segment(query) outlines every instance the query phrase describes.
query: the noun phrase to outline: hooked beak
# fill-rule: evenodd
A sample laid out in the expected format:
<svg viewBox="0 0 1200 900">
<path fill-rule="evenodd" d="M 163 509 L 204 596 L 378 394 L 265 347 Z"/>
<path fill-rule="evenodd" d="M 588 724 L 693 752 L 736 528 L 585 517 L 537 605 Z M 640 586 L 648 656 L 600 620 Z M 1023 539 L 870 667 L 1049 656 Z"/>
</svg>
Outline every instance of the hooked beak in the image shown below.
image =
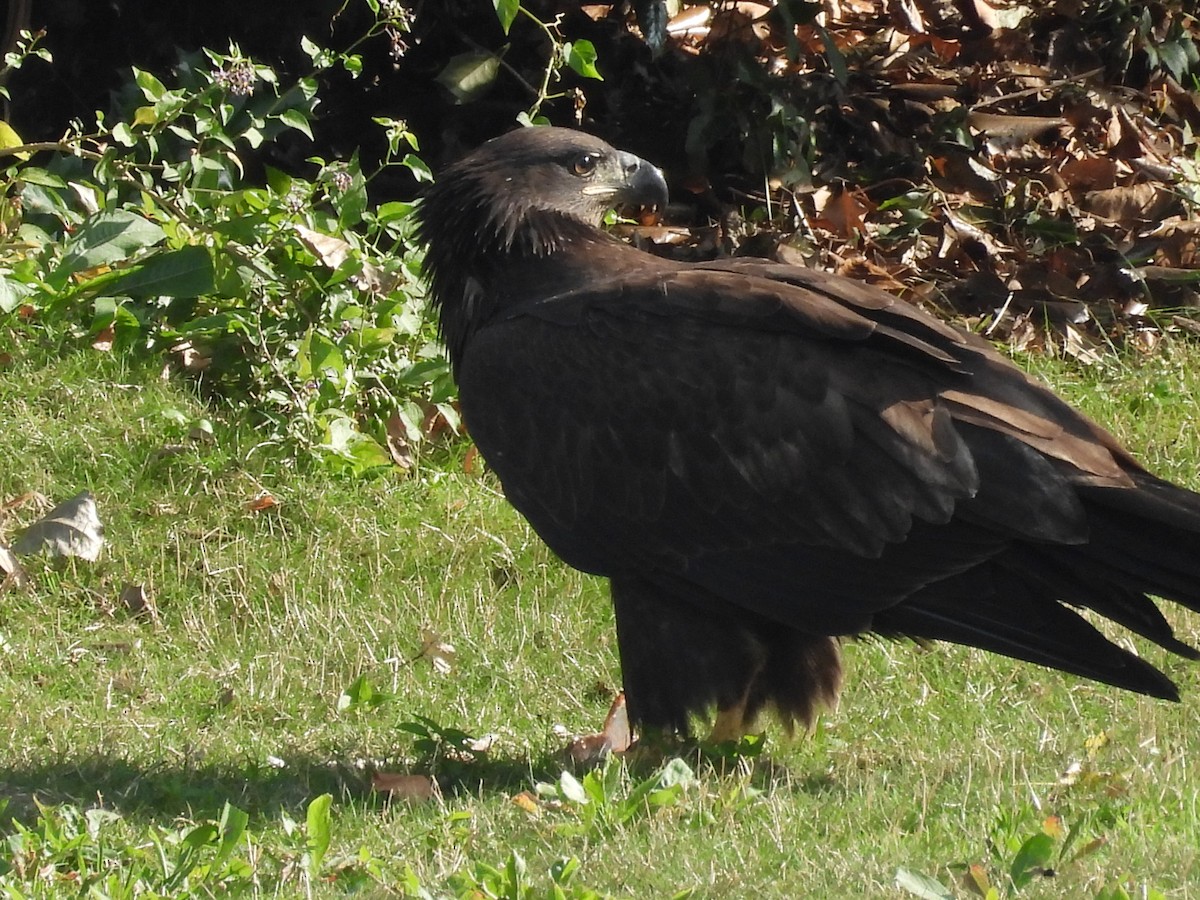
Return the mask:
<svg viewBox="0 0 1200 900">
<path fill-rule="evenodd" d="M 657 207 L 660 211 L 666 208 L 668 197 L 668 189 L 661 170 L 645 160 L 630 153 L 622 151 L 618 156 L 623 176 L 623 183 L 616 196 L 619 202 L 633 206 L 648 207 Z"/>
</svg>

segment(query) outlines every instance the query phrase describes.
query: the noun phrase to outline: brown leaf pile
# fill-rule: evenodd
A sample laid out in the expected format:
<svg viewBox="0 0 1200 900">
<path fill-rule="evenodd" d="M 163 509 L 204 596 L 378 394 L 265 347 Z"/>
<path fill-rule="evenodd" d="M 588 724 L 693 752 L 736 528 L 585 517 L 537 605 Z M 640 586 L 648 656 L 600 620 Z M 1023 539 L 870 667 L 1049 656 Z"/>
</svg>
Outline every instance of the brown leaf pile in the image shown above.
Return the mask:
<svg viewBox="0 0 1200 900">
<path fill-rule="evenodd" d="M 1166 331 L 1200 331 L 1200 216 L 1200 95 L 1195 91 L 1200 65 L 1200 21 L 1179 1 L 1146 6 L 1140 13 L 1102 17 L 1082 0 L 998 4 L 975 0 L 828 0 L 815 20 L 797 23 L 789 13 L 795 4 L 738 2 L 697 4 L 683 9 L 667 26 L 668 53 L 713 59 L 753 60 L 766 76 L 756 87 L 780 103 L 795 102 L 818 149 L 818 163 L 809 169 L 787 143 L 789 132 L 764 124 L 775 148 L 769 192 L 747 190 L 747 196 L 774 211 L 769 228 L 727 230 L 723 241 L 747 252 L 825 268 L 874 283 L 964 319 L 971 326 L 1018 349 L 1047 349 L 1093 360 L 1100 348 L 1125 345 L 1153 351 Z M 743 124 L 742 145 L 762 136 Z"/>
</svg>

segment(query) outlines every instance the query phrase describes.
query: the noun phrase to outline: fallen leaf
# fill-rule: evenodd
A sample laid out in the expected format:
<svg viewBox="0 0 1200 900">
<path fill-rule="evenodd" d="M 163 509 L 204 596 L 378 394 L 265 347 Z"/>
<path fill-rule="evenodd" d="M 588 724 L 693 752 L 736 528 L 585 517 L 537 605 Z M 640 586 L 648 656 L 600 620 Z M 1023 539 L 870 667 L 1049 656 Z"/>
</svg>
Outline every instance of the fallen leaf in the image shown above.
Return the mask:
<svg viewBox="0 0 1200 900">
<path fill-rule="evenodd" d="M 1062 327 L 1064 336 L 1063 349 L 1066 353 L 1083 363 L 1089 365 L 1099 363 L 1102 359 L 1101 354 L 1092 346 L 1092 342 L 1087 338 L 1083 332 L 1069 324 L 1064 324 Z"/>
<path fill-rule="evenodd" d="M 261 512 L 278 506 L 279 502 L 268 492 L 264 490 L 259 492 L 255 497 L 246 503 L 246 509 L 250 512 Z"/>
<path fill-rule="evenodd" d="M 818 189 L 812 195 L 817 214 L 816 224 L 824 227 L 840 237 L 850 237 L 857 233 L 865 234 L 866 230 L 862 217 L 873 208 L 866 199 L 865 193 L 860 190 L 835 187 Z"/>
<path fill-rule="evenodd" d="M 625 696 L 624 692 L 619 692 L 613 702 L 606 718 L 603 733 L 608 740 L 611 750 L 618 753 L 627 751 L 633 742 L 633 735 L 628 716 Z"/>
<path fill-rule="evenodd" d="M 158 613 L 156 606 L 142 585 L 128 583 L 123 586 L 118 599 L 119 604 L 134 616 L 147 618 L 157 624 L 159 620 Z"/>
<path fill-rule="evenodd" d="M 378 793 L 384 793 L 393 799 L 403 800 L 412 803 L 424 803 L 439 799 L 440 790 L 435 779 L 427 775 L 419 775 L 383 772 L 375 772 L 372 776 L 372 789 Z"/>
<path fill-rule="evenodd" d="M 464 474 L 471 475 L 476 474 L 476 470 L 480 465 L 481 457 L 476 444 L 471 444 L 464 455 L 462 466 Z"/>
<path fill-rule="evenodd" d="M 98 351 L 105 352 L 110 352 L 113 348 L 115 336 L 115 329 L 113 324 L 111 324 L 101 329 L 93 338 L 91 344 L 92 348 Z"/>
<path fill-rule="evenodd" d="M 20 587 L 24 585 L 25 575 L 14 553 L 5 546 L 0 545 L 0 576 L 0 592 L 4 592 L 11 584 Z"/>
<path fill-rule="evenodd" d="M 1166 186 L 1144 183 L 1140 183 L 1103 190 L 1089 191 L 1081 198 L 1080 205 L 1085 211 L 1130 228 L 1138 223 L 1161 221 L 1179 202 L 1178 193 Z"/>
<path fill-rule="evenodd" d="M 578 768 L 589 768 L 599 764 L 611 753 L 624 753 L 633 745 L 633 737 L 626 706 L 625 696 L 622 692 L 617 694 L 610 707 L 603 729 L 600 733 L 577 737 L 569 743 L 566 749 L 567 755 Z"/>
<path fill-rule="evenodd" d="M 1066 119 L 1058 117 L 1029 116 L 996 114 L 973 111 L 967 115 L 967 123 L 969 127 L 999 141 L 1006 146 L 1018 145 L 1051 136 L 1068 128 L 1070 123 Z"/>
<path fill-rule="evenodd" d="M 1061 817 L 1054 815 L 1050 815 L 1044 820 L 1042 826 L 1042 831 L 1047 835 L 1057 840 L 1064 840 L 1066 833 Z"/>
<path fill-rule="evenodd" d="M 398 413 L 393 413 L 388 419 L 385 427 L 387 439 L 386 444 L 389 454 L 396 465 L 407 470 L 413 466 L 414 460 L 407 436 L 407 430 L 403 420 Z"/>
<path fill-rule="evenodd" d="M 537 799 L 530 791 L 523 791 L 512 797 L 512 802 L 518 807 L 528 814 L 534 817 L 539 817 L 542 813 L 542 808 Z"/>
<path fill-rule="evenodd" d="M 185 370 L 194 372 L 206 370 L 212 363 L 211 357 L 194 347 L 190 341 L 184 341 L 172 346 L 171 352 L 177 354 L 180 363 Z"/>
<path fill-rule="evenodd" d="M 104 543 L 103 530 L 94 499 L 90 491 L 84 491 L 55 507 L 41 519 L 30 526 L 12 548 L 15 553 L 22 555 L 31 555 L 45 551 L 52 556 L 76 556 L 92 563 L 98 558 Z"/>
<path fill-rule="evenodd" d="M 967 871 L 968 887 L 977 893 L 982 897 L 987 897 L 992 890 L 993 890 L 988 877 L 986 868 L 980 864 L 976 863 L 970 865 Z"/>
<path fill-rule="evenodd" d="M 428 629 L 422 629 L 422 644 L 417 658 L 428 659 L 436 673 L 444 675 L 449 674 L 452 670 L 456 651 L 453 645 L 441 640 L 440 636 Z"/>
<path fill-rule="evenodd" d="M 1094 156 L 1071 158 L 1059 168 L 1059 174 L 1068 187 L 1079 190 L 1105 190 L 1115 187 L 1118 172 L 1116 162 L 1108 157 Z"/>
<path fill-rule="evenodd" d="M 606 737 L 601 733 L 579 736 L 571 741 L 566 748 L 567 755 L 576 768 L 586 769 L 598 766 L 611 752 Z"/>
<path fill-rule="evenodd" d="M 295 224 L 294 228 L 302 243 L 330 269 L 337 269 L 350 256 L 352 249 L 351 245 L 344 240 L 313 230 L 302 224 Z"/>
</svg>

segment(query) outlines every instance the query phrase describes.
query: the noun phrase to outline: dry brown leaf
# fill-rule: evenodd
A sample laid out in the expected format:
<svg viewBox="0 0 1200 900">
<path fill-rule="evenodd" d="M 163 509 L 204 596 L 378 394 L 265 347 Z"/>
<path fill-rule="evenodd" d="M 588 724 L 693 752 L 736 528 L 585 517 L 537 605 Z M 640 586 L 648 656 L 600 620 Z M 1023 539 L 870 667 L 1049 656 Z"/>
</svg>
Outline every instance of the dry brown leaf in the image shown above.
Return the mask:
<svg viewBox="0 0 1200 900">
<path fill-rule="evenodd" d="M 302 243 L 330 269 L 337 269 L 352 256 L 353 246 L 343 239 L 316 231 L 298 222 L 294 227 Z M 364 290 L 379 292 L 384 289 L 384 276 L 382 270 L 368 262 L 362 261 L 360 270 L 352 279 L 356 286 Z"/>
<path fill-rule="evenodd" d="M 41 519 L 30 526 L 11 549 L 18 555 L 29 555 L 45 552 L 51 556 L 77 557 L 93 563 L 98 558 L 104 544 L 103 529 L 92 493 L 86 490 L 56 506 Z"/>
<path fill-rule="evenodd" d="M 12 586 L 23 587 L 25 582 L 24 571 L 14 553 L 5 546 L 0 545 L 0 576 L 0 594 Z"/>
<path fill-rule="evenodd" d="M 598 733 L 577 737 L 568 744 L 566 752 L 574 767 L 583 769 L 592 768 L 600 764 L 609 754 L 611 749 L 604 734 Z"/>
<path fill-rule="evenodd" d="M 1147 183 L 1140 183 L 1106 190 L 1088 191 L 1080 200 L 1080 206 L 1088 212 L 1126 227 L 1131 227 L 1144 222 L 1157 222 L 1167 215 L 1179 202 L 1178 194 L 1165 186 Z"/>
<path fill-rule="evenodd" d="M 40 508 L 47 509 L 52 505 L 50 501 L 46 496 L 34 491 L 29 491 L 11 498 L 0 504 L 0 510 L 8 511 L 19 508 L 29 503 L 31 503 Z"/>
<path fill-rule="evenodd" d="M 143 585 L 127 583 L 122 588 L 118 598 L 118 603 L 134 616 L 145 618 L 157 624 L 159 620 L 157 607 Z"/>
<path fill-rule="evenodd" d="M 866 229 L 862 217 L 874 208 L 861 190 L 845 188 L 841 186 L 821 188 L 813 192 L 812 197 L 817 214 L 817 218 L 814 224 L 824 228 L 843 238 L 850 237 L 856 234 L 865 234 Z"/>
<path fill-rule="evenodd" d="M 107 264 L 100 264 L 92 267 L 74 272 L 71 277 L 77 284 L 81 284 L 112 271 L 111 266 Z"/>
<path fill-rule="evenodd" d="M 170 351 L 177 355 L 180 363 L 185 370 L 192 372 L 205 371 L 211 364 L 213 359 L 192 345 L 190 341 L 183 341 L 173 346 Z"/>
<path fill-rule="evenodd" d="M 109 324 L 100 330 L 93 338 L 91 344 L 92 348 L 98 351 L 105 352 L 110 352 L 113 348 L 115 336 L 115 329 L 113 324 Z"/>
<path fill-rule="evenodd" d="M 577 737 L 568 744 L 566 751 L 573 763 L 580 768 L 588 768 L 598 764 L 611 753 L 624 753 L 632 746 L 634 738 L 627 711 L 625 696 L 622 692 L 617 694 L 610 707 L 603 729 L 600 733 Z"/>
<path fill-rule="evenodd" d="M 1091 341 L 1080 330 L 1069 324 L 1063 324 L 1062 328 L 1064 337 L 1063 348 L 1064 352 L 1085 364 L 1096 364 L 1102 360 L 1102 356 L 1095 348 Z"/>
<path fill-rule="evenodd" d="M 972 111 L 968 114 L 967 123 L 972 129 L 1009 144 L 1017 144 L 1038 140 L 1064 131 L 1071 126 L 1065 118 L 1036 116 L 1008 115 Z"/>
<path fill-rule="evenodd" d="M 411 469 L 414 464 L 414 459 L 407 435 L 407 429 L 403 420 L 398 413 L 393 413 L 387 421 L 385 426 L 386 436 L 386 444 L 390 457 L 397 466 L 406 470 Z"/>
<path fill-rule="evenodd" d="M 372 775 L 372 788 L 375 792 L 386 794 L 392 799 L 406 801 L 412 803 L 427 803 L 440 798 L 440 791 L 437 781 L 429 775 L 418 775 L 402 773 L 376 772 Z"/>
<path fill-rule="evenodd" d="M 277 507 L 280 503 L 268 491 L 262 490 L 244 505 L 248 512 L 262 512 Z"/>
<path fill-rule="evenodd" d="M 453 426 L 439 407 L 432 404 L 426 404 L 425 413 L 420 427 L 422 433 L 426 438 L 431 439 L 453 432 Z"/>
<path fill-rule="evenodd" d="M 1114 157 L 1128 160 L 1142 157 L 1146 151 L 1141 131 L 1127 111 L 1121 105 L 1113 106 L 1107 129 L 1107 144 Z"/>
<path fill-rule="evenodd" d="M 543 811 L 541 805 L 535 795 L 528 791 L 522 791 L 512 797 L 512 803 L 534 818 L 540 817 Z"/>
<path fill-rule="evenodd" d="M 451 644 L 443 641 L 440 636 L 426 627 L 422 632 L 422 642 L 418 657 L 429 660 L 435 672 L 442 675 L 448 674 L 452 671 L 456 653 L 455 647 Z"/>
<path fill-rule="evenodd" d="M 476 445 L 472 444 L 467 450 L 464 455 L 462 467 L 465 474 L 471 475 L 476 473 L 476 470 L 480 465 L 481 456 Z"/>
<path fill-rule="evenodd" d="M 331 269 L 336 269 L 350 257 L 352 249 L 351 245 L 346 241 L 314 230 L 300 223 L 293 226 L 303 245 L 311 252 L 319 258 L 324 265 Z"/>
<path fill-rule="evenodd" d="M 1097 156 L 1084 156 L 1070 159 L 1059 168 L 1059 174 L 1067 187 L 1077 190 L 1106 190 L 1115 186 L 1117 175 L 1117 164 L 1112 158 Z"/>
</svg>

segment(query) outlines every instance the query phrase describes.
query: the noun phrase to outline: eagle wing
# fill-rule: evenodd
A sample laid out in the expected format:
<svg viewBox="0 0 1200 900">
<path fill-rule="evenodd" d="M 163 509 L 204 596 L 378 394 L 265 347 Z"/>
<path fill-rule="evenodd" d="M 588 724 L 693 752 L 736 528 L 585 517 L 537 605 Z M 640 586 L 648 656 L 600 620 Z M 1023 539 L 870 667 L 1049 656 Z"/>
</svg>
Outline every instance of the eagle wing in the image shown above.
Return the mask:
<svg viewBox="0 0 1200 900">
<path fill-rule="evenodd" d="M 873 616 L 923 588 L 1005 553 L 1015 540 L 1076 545 L 1088 536 L 1077 485 L 1127 485 L 1133 464 L 1105 432 L 1031 382 L 983 345 L 876 289 L 793 267 L 731 263 L 682 268 L 647 266 L 615 276 L 571 279 L 584 287 L 522 303 L 477 332 L 459 377 L 465 422 L 514 503 L 555 551 L 576 568 L 610 576 L 626 570 L 666 572 L 782 622 L 813 622 L 815 631 L 832 634 L 867 630 Z"/>
</svg>

